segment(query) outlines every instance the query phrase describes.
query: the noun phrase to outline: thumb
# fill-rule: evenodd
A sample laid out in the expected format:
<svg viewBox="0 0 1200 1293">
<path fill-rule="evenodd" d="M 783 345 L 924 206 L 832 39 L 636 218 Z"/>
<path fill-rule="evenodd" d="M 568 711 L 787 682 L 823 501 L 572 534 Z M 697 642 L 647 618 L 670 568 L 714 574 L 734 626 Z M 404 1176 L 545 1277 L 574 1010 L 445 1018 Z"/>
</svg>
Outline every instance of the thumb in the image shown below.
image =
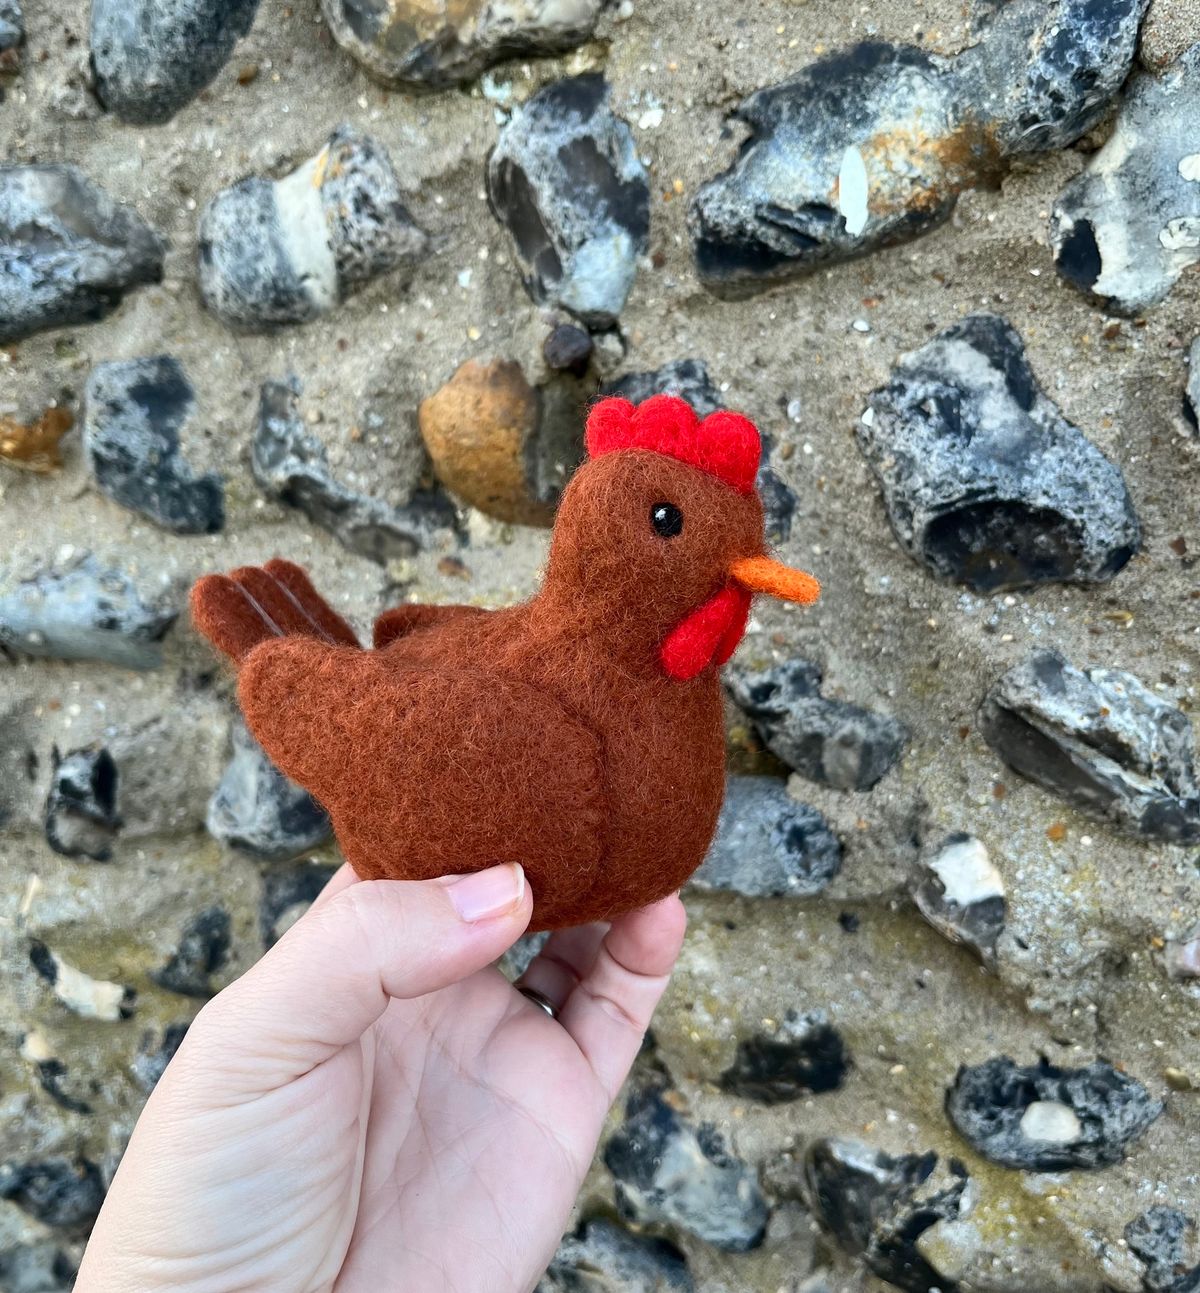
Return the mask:
<svg viewBox="0 0 1200 1293">
<path fill-rule="evenodd" d="M 359 1038 L 383 1013 L 392 998 L 412 999 L 458 982 L 501 956 L 523 932 L 531 917 L 533 900 L 520 864 L 509 864 L 470 874 L 419 882 L 377 880 L 353 883 L 312 909 L 249 971 L 202 1009 L 184 1043 L 193 1059 L 206 1038 L 226 1079 L 242 1077 L 251 1091 L 277 1085 L 302 1074 Z"/>
</svg>

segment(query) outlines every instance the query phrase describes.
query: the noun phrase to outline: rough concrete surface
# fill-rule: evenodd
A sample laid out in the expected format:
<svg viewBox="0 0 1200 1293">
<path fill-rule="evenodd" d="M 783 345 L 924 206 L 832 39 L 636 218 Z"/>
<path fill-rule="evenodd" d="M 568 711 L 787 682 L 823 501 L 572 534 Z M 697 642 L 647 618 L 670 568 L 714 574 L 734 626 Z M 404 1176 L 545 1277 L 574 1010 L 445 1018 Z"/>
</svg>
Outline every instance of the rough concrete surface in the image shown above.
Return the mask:
<svg viewBox="0 0 1200 1293">
<path fill-rule="evenodd" d="M 990 685 L 1038 648 L 1055 648 L 1076 666 L 1125 669 L 1185 713 L 1200 704 L 1199 443 L 1181 413 L 1186 354 L 1200 311 L 1200 279 L 1192 270 L 1142 319 L 1110 319 L 1057 276 L 1047 239 L 1050 206 L 1109 131 L 1103 124 L 1075 148 L 1020 159 L 996 191 L 967 191 L 948 222 L 928 236 L 741 301 L 718 301 L 697 282 L 685 220 L 689 196 L 732 160 L 744 130 L 724 118 L 741 98 L 839 45 L 872 36 L 951 55 L 971 40 L 971 16 L 961 0 L 760 0 L 748 5 L 646 0 L 609 9 L 591 42 L 561 59 L 504 64 L 466 90 L 411 98 L 375 85 L 329 36 L 315 0 L 263 0 L 254 27 L 210 86 L 163 127 L 128 126 L 100 111 L 85 89 L 88 0 L 26 5 L 26 47 L 0 107 L 0 152 L 13 163 L 73 162 L 170 240 L 162 283 L 135 289 L 104 322 L 38 334 L 0 353 L 0 412 L 28 422 L 57 399 L 77 412 L 93 365 L 169 352 L 183 363 L 197 395 L 180 447 L 193 471 L 224 476 L 227 523 L 219 535 L 171 535 L 90 485 L 77 429 L 64 439 L 65 467 L 48 475 L 0 469 L 0 591 L 86 552 L 134 577 L 143 599 L 181 603 L 196 575 L 282 554 L 300 562 L 358 627 L 403 599 L 508 604 L 534 588 L 548 534 L 468 514 L 465 545 L 450 531 L 418 554 L 381 563 L 348 551 L 301 512 L 262 497 L 248 460 L 261 384 L 293 373 L 303 385 L 307 420 L 340 483 L 402 505 L 410 495 L 417 407 L 467 360 L 517 359 L 533 383 L 545 378 L 542 342 L 559 318 L 528 301 L 506 232 L 487 211 L 483 170 L 504 106 L 562 75 L 602 69 L 651 175 L 651 242 L 620 318 L 628 351 L 611 374 L 703 359 L 725 402 L 759 422 L 800 502 L 782 556 L 820 576 L 825 594 L 813 610 L 758 604 L 739 660 L 759 668 L 797 657 L 820 664 L 824 696 L 893 715 L 912 735 L 900 764 L 870 792 L 843 792 L 791 776 L 792 793 L 821 812 L 844 843 L 841 871 L 818 897 L 748 899 L 719 891 L 688 896 L 691 926 L 679 969 L 654 1026 L 658 1058 L 690 1123 L 713 1123 L 730 1153 L 759 1171 L 772 1213 L 760 1247 L 730 1253 L 667 1224 L 701 1293 L 880 1293 L 884 1286 L 818 1228 L 785 1162 L 817 1137 L 851 1138 L 893 1155 L 936 1153 L 967 1168 L 966 1210 L 920 1235 L 923 1257 L 966 1293 L 1138 1293 L 1145 1274 L 1124 1229 L 1153 1205 L 1200 1214 L 1200 981 L 1168 978 L 1162 949 L 1189 933 L 1200 911 L 1196 849 L 1121 836 L 1008 769 L 982 739 L 976 709 Z M 133 1068 L 199 1005 L 154 983 L 193 918 L 216 906 L 230 913 L 228 961 L 210 977 L 216 989 L 261 955 L 260 902 L 271 868 L 205 834 L 205 810 L 230 755 L 232 682 L 182 616 L 165 638 L 163 667 L 137 674 L 107 663 L 0 657 L 0 1164 L 86 1159 L 108 1177 L 146 1093 Z M 982 595 L 934 579 L 899 548 L 853 431 L 870 391 L 886 383 L 898 358 L 970 312 L 999 312 L 1018 328 L 1040 387 L 1124 474 L 1144 530 L 1143 548 L 1108 585 Z M 347 121 L 387 148 L 412 215 L 432 241 L 411 282 L 385 275 L 311 324 L 268 335 L 233 335 L 200 304 L 195 261 L 198 212 L 217 192 L 249 174 L 284 177 Z M 1002 1056 L 1076 1069 L 1102 1057 L 1143 1084 L 1165 1110 L 1116 1164 L 1099 1170 L 1038 1174 L 990 1164 L 957 1135 L 942 1106 L 957 1070 Z M 981 839 L 1004 882 L 1008 915 L 991 971 L 929 927 L 906 895 L 920 846 L 955 831 Z M 839 1088 L 769 1107 L 720 1090 L 739 1043 L 789 1011 L 824 1010 L 853 1061 Z M 97 743 L 114 755 L 122 825 L 107 863 L 57 855 L 42 828 L 53 756 Z M 66 1007 L 29 959 L 33 938 L 97 983 L 137 989 L 130 1019 L 86 1018 Z M 79 1254 L 80 1235 L 39 1222 L 16 1202 L 0 1202 L 0 1252 L 51 1263 Z M 730 760 L 737 771 L 783 773 L 730 706 Z M 614 1184 L 599 1154 L 579 1210 L 613 1212 Z M 363 395 L 384 377 L 391 396 L 358 421 Z"/>
</svg>

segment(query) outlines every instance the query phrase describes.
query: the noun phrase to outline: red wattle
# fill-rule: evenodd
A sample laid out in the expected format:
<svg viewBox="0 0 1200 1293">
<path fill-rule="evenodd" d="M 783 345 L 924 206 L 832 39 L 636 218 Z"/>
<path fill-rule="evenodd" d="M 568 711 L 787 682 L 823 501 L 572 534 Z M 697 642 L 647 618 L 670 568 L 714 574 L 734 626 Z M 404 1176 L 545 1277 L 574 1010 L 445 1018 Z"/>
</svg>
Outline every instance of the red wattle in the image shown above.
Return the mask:
<svg viewBox="0 0 1200 1293">
<path fill-rule="evenodd" d="M 718 645 L 713 662 L 719 667 L 728 662 L 745 634 L 753 595 L 748 591 L 735 585 L 731 585 L 732 590 L 737 598 L 738 604 Z"/>
<path fill-rule="evenodd" d="M 744 634 L 752 596 L 745 590 L 730 583 L 677 625 L 666 637 L 660 647 L 660 660 L 667 674 L 673 679 L 684 681 L 695 677 L 710 664 L 722 665 L 729 659 Z"/>
</svg>

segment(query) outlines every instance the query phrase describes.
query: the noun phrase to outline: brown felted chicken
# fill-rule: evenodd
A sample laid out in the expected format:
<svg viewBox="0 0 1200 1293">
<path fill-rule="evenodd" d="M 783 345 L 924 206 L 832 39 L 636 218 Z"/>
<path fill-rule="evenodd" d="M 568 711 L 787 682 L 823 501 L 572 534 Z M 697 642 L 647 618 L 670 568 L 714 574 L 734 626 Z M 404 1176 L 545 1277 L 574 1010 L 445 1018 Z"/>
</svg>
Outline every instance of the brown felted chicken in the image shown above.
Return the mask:
<svg viewBox="0 0 1200 1293">
<path fill-rule="evenodd" d="M 764 551 L 762 507 L 755 488 L 761 441 L 752 423 L 724 410 L 700 420 L 682 399 L 659 395 L 638 406 L 613 398 L 594 405 L 587 423 L 588 460 L 570 481 L 559 508 L 542 589 L 527 603 L 493 612 L 466 606 L 407 605 L 385 613 L 375 624 L 374 650 L 361 649 L 351 628 L 319 597 L 301 568 L 280 560 L 199 580 L 191 594 L 195 624 L 239 666 L 239 698 L 249 727 L 275 764 L 327 807 L 345 858 L 362 878 L 425 879 L 515 860 L 524 865 L 535 900 L 532 930 L 610 919 L 676 891 L 703 859 L 714 831 L 724 787 L 724 735 L 718 673 L 744 633 L 752 592 L 762 591 L 807 604 L 819 595 L 816 580 L 771 560 Z"/>
</svg>

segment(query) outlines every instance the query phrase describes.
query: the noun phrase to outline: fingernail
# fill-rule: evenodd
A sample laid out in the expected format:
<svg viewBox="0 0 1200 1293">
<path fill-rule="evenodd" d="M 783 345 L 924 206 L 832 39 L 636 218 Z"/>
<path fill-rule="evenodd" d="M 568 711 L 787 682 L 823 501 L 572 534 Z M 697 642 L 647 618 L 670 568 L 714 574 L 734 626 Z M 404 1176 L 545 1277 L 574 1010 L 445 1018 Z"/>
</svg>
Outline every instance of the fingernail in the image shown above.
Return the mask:
<svg viewBox="0 0 1200 1293">
<path fill-rule="evenodd" d="M 449 896 L 458 915 L 464 922 L 472 923 L 508 914 L 517 908 L 524 896 L 525 880 L 523 868 L 518 864 L 506 864 L 456 879 L 448 889 Z"/>
</svg>

